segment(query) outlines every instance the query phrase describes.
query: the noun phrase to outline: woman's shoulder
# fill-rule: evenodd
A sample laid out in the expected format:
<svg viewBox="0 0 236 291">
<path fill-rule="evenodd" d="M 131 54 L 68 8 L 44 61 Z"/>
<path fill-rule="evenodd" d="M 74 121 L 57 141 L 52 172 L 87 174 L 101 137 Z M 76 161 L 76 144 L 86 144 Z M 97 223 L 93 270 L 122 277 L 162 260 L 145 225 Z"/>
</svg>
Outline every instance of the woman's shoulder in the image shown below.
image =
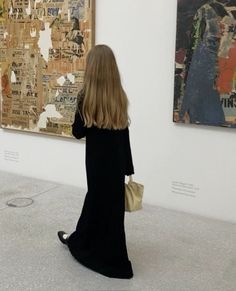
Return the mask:
<svg viewBox="0 0 236 291">
<path fill-rule="evenodd" d="M 82 102 L 84 99 L 85 94 L 83 89 L 79 91 L 77 96 L 77 100 L 78 102 Z"/>
<path fill-rule="evenodd" d="M 84 89 L 81 89 L 78 93 L 77 97 L 78 101 L 79 99 L 83 99 L 85 94 Z"/>
<path fill-rule="evenodd" d="M 84 90 L 80 90 L 78 93 L 77 98 L 77 108 L 81 108 L 81 106 L 82 106 L 85 94 L 84 95 Z"/>
</svg>

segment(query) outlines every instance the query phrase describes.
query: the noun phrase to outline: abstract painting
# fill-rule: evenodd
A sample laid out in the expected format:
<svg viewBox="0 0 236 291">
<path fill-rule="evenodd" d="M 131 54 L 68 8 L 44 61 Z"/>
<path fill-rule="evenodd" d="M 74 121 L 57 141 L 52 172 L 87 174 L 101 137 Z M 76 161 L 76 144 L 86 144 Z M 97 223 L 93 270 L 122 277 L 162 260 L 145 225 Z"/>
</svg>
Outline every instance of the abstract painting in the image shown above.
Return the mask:
<svg viewBox="0 0 236 291">
<path fill-rule="evenodd" d="M 94 32 L 95 28 L 94 19 L 95 1 L 89 0 L 0 0 L 0 63 L 1 85 L 1 127 L 11 129 L 71 137 L 71 125 L 73 121 L 76 107 L 78 90 L 82 89 L 86 57 L 87 53 L 94 44 Z"/>
<path fill-rule="evenodd" d="M 175 76 L 174 111 L 173 118 L 174 122 L 181 123 L 187 123 L 231 127 L 236 127 L 236 0 L 178 0 L 177 33 L 176 43 Z"/>
</svg>

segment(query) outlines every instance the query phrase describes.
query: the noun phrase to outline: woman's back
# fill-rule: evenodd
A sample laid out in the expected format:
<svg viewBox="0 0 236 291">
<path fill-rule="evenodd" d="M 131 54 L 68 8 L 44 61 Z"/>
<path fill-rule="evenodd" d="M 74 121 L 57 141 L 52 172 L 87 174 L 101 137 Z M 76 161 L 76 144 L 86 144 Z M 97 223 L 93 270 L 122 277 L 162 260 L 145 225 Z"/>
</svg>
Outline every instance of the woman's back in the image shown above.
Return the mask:
<svg viewBox="0 0 236 291">
<path fill-rule="evenodd" d="M 134 173 L 129 137 L 127 106 L 128 104 L 127 98 L 120 83 L 120 79 L 118 73 L 114 56 L 111 50 L 105 46 L 97 46 L 91 52 L 89 56 L 85 76 L 85 84 L 82 92 L 79 96 L 78 105 L 74 122 L 72 126 L 72 133 L 77 139 L 86 138 L 86 170 L 88 191 L 86 195 L 82 211 L 75 230 L 69 237 L 68 242 L 68 246 L 71 253 L 80 263 L 91 269 L 108 277 L 129 279 L 133 277 L 133 272 L 131 263 L 128 257 L 124 225 L 125 209 L 125 175 L 130 175 Z M 109 72 L 112 72 L 113 77 L 109 79 Z M 105 66 L 100 66 L 107 60 L 108 62 Z M 108 80 L 114 83 L 112 87 Z M 105 68 L 105 72 L 98 73 Z"/>
</svg>

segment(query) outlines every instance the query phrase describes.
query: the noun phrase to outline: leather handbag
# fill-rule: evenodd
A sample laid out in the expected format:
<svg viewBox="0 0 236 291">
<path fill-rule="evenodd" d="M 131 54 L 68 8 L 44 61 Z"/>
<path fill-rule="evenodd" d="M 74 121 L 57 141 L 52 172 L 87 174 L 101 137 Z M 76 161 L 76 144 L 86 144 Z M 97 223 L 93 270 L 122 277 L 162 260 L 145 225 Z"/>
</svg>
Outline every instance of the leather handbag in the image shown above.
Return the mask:
<svg viewBox="0 0 236 291">
<path fill-rule="evenodd" d="M 136 211 L 142 209 L 142 201 L 144 189 L 144 187 L 143 185 L 133 181 L 133 177 L 131 176 L 129 176 L 129 182 L 126 184 L 125 182 L 125 211 L 130 212 Z"/>
</svg>

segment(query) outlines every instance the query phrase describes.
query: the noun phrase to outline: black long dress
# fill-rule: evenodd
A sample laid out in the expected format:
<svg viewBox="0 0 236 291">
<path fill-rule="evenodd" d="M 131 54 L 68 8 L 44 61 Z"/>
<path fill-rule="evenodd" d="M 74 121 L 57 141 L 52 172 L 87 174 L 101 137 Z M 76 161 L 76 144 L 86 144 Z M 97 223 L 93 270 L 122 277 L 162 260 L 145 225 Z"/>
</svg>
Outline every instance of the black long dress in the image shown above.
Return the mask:
<svg viewBox="0 0 236 291">
<path fill-rule="evenodd" d="M 75 113 L 75 120 L 72 126 L 72 133 L 78 139 L 86 137 L 86 165 L 87 183 L 88 191 L 85 198 L 83 208 L 75 230 L 70 236 L 68 242 L 68 246 L 71 253 L 81 264 L 95 271 L 108 277 L 114 278 L 129 279 L 133 277 L 133 272 L 131 263 L 128 257 L 124 225 L 125 209 L 124 191 L 125 175 L 130 175 L 134 173 L 129 136 L 129 129 L 116 130 L 100 129 L 96 127 L 86 128 L 79 112 Z"/>
</svg>

